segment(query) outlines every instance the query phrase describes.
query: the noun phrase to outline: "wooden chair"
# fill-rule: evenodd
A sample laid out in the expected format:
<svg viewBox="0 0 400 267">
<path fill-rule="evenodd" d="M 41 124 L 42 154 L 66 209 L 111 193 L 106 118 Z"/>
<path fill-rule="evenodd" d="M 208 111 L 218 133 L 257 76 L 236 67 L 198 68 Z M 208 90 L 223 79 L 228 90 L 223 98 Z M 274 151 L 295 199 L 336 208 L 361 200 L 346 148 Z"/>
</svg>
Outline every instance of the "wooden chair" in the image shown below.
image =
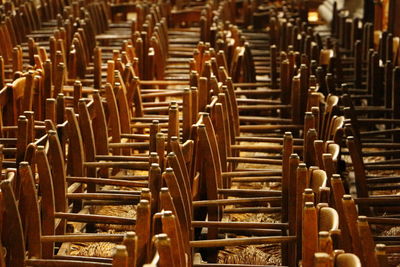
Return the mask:
<svg viewBox="0 0 400 267">
<path fill-rule="evenodd" d="M 301 256 L 302 260 L 301 262 L 302 266 L 307 266 L 315 261 L 314 255 L 318 252 L 326 253 L 331 256 L 333 253 L 333 247 L 332 240 L 335 234 L 337 235 L 338 225 L 338 214 L 333 208 L 327 207 L 317 208 L 310 202 L 306 202 L 303 213 L 303 228 L 301 233 L 302 235 L 302 252 Z"/>
<path fill-rule="evenodd" d="M 315 189 L 317 193 L 319 189 L 319 188 L 320 187 L 316 186 L 318 184 L 324 186 L 326 182 L 326 174 L 322 171 L 315 171 L 315 179 L 312 179 L 313 183 L 317 188 Z M 290 206 L 286 208 L 285 204 L 283 203 L 290 203 L 290 196 L 289 198 L 289 202 L 282 202 L 282 212 L 289 212 L 289 217 L 290 215 L 289 221 L 289 225 L 292 225 L 289 229 L 293 229 L 292 228 L 296 229 L 296 226 L 294 226 L 290 223 L 292 222 L 294 223 L 296 222 L 295 215 L 293 218 L 293 212 L 297 212 L 295 210 L 291 212 L 290 210 L 291 210 Z M 208 183 L 207 188 L 207 193 L 208 199 L 219 199 L 214 196 L 213 198 L 210 194 L 212 193 L 209 186 L 212 186 L 211 183 L 206 182 Z M 284 196 L 289 195 L 289 196 L 293 195 L 297 195 L 296 194 L 292 194 L 289 192 L 285 193 L 285 188 L 287 189 L 289 188 L 285 187 L 284 180 L 282 180 L 282 193 Z M 294 172 L 289 176 L 291 176 L 290 180 L 295 181 L 292 179 L 297 179 L 293 177 L 296 175 L 296 172 Z M 322 177 L 325 177 L 324 179 L 316 179 L 321 175 L 317 175 L 317 173 L 324 174 Z M 208 168 L 207 166 L 208 170 L 212 164 L 210 163 L 207 164 Z M 206 181 L 210 181 L 212 180 L 211 178 L 207 178 Z M 209 216 L 211 216 L 209 212 L 208 214 L 208 218 L 212 218 Z M 234 198 L 233 200 L 232 198 L 232 205 L 235 201 Z M 202 128 L 201 127 L 197 130 L 200 131 L 201 131 Z M 209 206 L 209 208 L 208 212 L 212 211 Z M 239 209 L 237 207 L 235 210 L 239 211 Z M 293 163 L 295 159 L 295 157 L 294 156 L 293 159 Z M 247 212 L 251 211 L 249 210 L 251 209 L 247 209 Z M 320 180 L 325 182 L 320 183 Z M 217 184 L 222 182 L 220 182 L 216 181 Z M 202 183 L 203 182 L 199 182 L 200 186 Z M 228 190 L 224 189 L 223 188 L 224 192 Z M 292 162 L 292 157 L 290 158 L 291 162 Z M 249 171 L 247 175 L 251 174 L 250 173 Z M 202 194 L 203 193 L 200 193 L 200 197 Z M 286 220 L 288 219 L 284 219 L 282 220 Z M 203 150 L 200 151 L 204 151 L 204 148 Z M 256 173 L 256 172 L 257 171 L 253 172 Z M 204 179 L 204 177 L 201 178 Z M 192 183 L 195 184 L 195 182 Z M 250 191 L 247 192 L 250 193 Z M 201 175 L 201 170 L 200 173 Z"/>
<path fill-rule="evenodd" d="M 243 200 L 237 199 L 219 199 L 218 195 L 213 195 L 213 193 L 218 186 L 214 183 L 222 183 L 217 181 L 213 182 L 214 178 L 211 176 L 203 176 L 206 175 L 212 175 L 211 173 L 203 173 L 203 166 L 200 170 L 200 174 L 199 178 L 203 179 L 198 181 L 196 177 L 193 181 L 191 180 L 187 180 L 185 175 L 179 174 L 181 172 L 176 172 L 177 178 L 175 185 L 171 184 L 174 179 L 168 178 L 172 180 L 167 180 L 167 184 L 170 190 L 176 190 L 173 188 L 180 187 L 177 184 L 181 185 L 182 194 L 180 198 L 183 199 L 189 199 L 189 201 L 192 197 L 195 199 L 203 199 L 204 197 L 207 199 L 215 199 L 211 201 L 210 200 L 206 201 L 203 200 L 198 203 L 200 205 L 208 205 L 208 216 L 209 220 L 219 220 L 218 218 L 221 216 L 216 213 L 217 209 L 209 205 L 225 205 L 237 203 L 243 203 L 249 201 L 255 201 L 264 199 L 261 195 L 257 198 L 253 198 L 254 194 L 262 194 L 261 191 L 257 193 L 256 190 L 251 194 L 250 190 L 242 190 L 238 189 L 234 190 L 224 189 L 219 189 L 219 192 L 225 194 L 223 195 L 229 194 L 228 191 L 232 191 L 232 196 L 239 196 L 239 191 L 243 191 L 241 195 L 243 197 L 250 196 L 252 197 L 248 199 L 244 198 Z M 178 164 L 174 158 L 182 153 L 175 150 L 174 155 L 168 155 L 167 160 L 175 170 L 184 169 L 187 167 L 182 164 Z M 250 208 L 234 208 L 231 212 L 238 212 L 242 209 L 243 211 L 252 212 L 261 212 L 262 208 L 248 209 Z M 204 170 L 207 172 L 207 170 L 213 170 L 209 167 L 213 165 L 208 161 L 208 167 Z M 201 125 L 197 134 L 201 136 L 203 132 Z M 187 211 L 182 214 L 190 214 L 185 217 L 191 217 L 190 212 Z M 199 159 L 198 155 L 195 159 L 201 162 L 205 161 Z M 198 151 L 205 151 L 204 149 L 202 150 L 200 148 L 194 148 Z M 265 174 L 266 172 L 259 171 L 260 174 Z M 265 200 L 271 198 L 266 195 Z M 228 213 L 228 208 L 223 211 Z M 237 172 L 237 175 L 241 175 L 241 172 Z M 194 202 L 194 208 L 198 205 Z M 182 206 L 181 204 L 177 204 L 177 207 Z M 201 215 L 198 211 L 196 216 Z M 254 171 L 252 172 L 255 174 L 258 172 Z M 272 196 L 271 201 L 275 198 Z M 207 185 L 203 184 L 207 181 Z M 192 206 L 189 204 L 185 206 Z M 217 217 L 213 217 L 215 214 Z M 267 209 L 264 208 L 266 212 Z M 202 220 L 199 216 L 198 218 Z M 196 167 L 198 168 L 202 166 Z M 200 188 L 196 187 L 200 186 Z"/>
<path fill-rule="evenodd" d="M 41 218 L 37 195 L 31 170 L 27 163 L 22 163 L 20 167 L 22 178 L 23 187 L 21 192 L 23 197 L 18 204 L 12 186 L 14 184 L 15 172 L 10 172 L 6 179 L 1 182 L 3 201 L 2 206 L 6 205 L 5 211 L 7 215 L 7 219 L 6 223 L 13 226 L 13 231 L 7 233 L 3 232 L 2 235 L 7 242 L 2 244 L 7 247 L 8 255 L 8 264 L 12 264 L 18 266 L 25 266 L 25 264 L 32 266 L 52 266 L 55 264 L 62 266 L 111 266 L 111 261 L 106 261 L 94 258 L 90 259 L 84 258 L 53 258 L 53 242 L 100 241 L 122 242 L 124 237 L 122 234 L 87 234 L 81 235 L 77 234 L 65 235 L 55 235 L 55 232 L 46 232 L 45 228 L 41 229 Z M 26 251 L 29 251 L 29 256 L 26 255 Z"/>
<path fill-rule="evenodd" d="M 122 191 L 114 193 L 104 191 L 103 195 L 100 190 L 96 190 L 96 188 L 106 184 L 113 185 L 118 185 L 119 182 L 129 187 L 140 185 L 140 183 L 130 182 L 124 182 L 120 180 L 105 180 L 101 181 L 91 180 L 92 177 L 78 176 L 77 173 L 69 180 L 62 168 L 64 165 L 61 148 L 54 133 L 49 136 L 50 145 L 49 156 L 51 159 L 50 164 L 45 153 L 40 146 L 35 155 L 36 164 L 38 169 L 40 186 L 46 189 L 50 193 L 41 193 L 41 197 L 46 201 L 53 203 L 54 207 L 49 206 L 49 216 L 54 216 L 54 218 L 49 217 L 49 223 L 56 218 L 60 218 L 61 222 L 55 227 L 50 224 L 48 229 L 53 229 L 57 231 L 65 231 L 66 220 L 77 220 L 83 222 L 87 220 L 88 223 L 95 221 L 113 223 L 134 224 L 135 220 L 123 218 L 118 219 L 114 218 L 108 221 L 106 216 L 102 219 L 96 215 L 89 215 L 82 214 L 82 216 L 69 212 L 67 203 L 70 201 L 74 202 L 72 212 L 79 210 L 80 203 L 84 200 L 111 200 L 110 204 L 115 200 L 133 204 L 138 202 L 139 198 L 138 192 L 132 191 L 130 193 Z M 86 183 L 88 192 L 85 194 L 82 183 Z M 39 158 L 44 161 L 39 163 Z M 54 182 L 50 182 L 51 178 Z"/>
<path fill-rule="evenodd" d="M 188 241 L 183 240 L 183 243 L 176 237 L 177 247 L 182 247 L 186 249 L 190 249 L 190 247 L 197 248 L 208 248 L 235 245 L 242 245 L 266 243 L 283 242 L 291 242 L 293 239 L 293 237 L 276 236 L 277 237 L 266 236 L 268 237 L 253 237 L 231 238 L 208 240 L 195 240 L 185 243 Z M 179 225 L 176 217 L 179 215 L 174 214 L 170 211 L 165 211 L 160 214 L 162 226 L 162 231 L 166 233 L 171 236 L 176 236 L 179 231 Z M 179 262 L 180 259 L 184 261 L 184 255 L 179 253 L 172 253 L 173 256 L 172 259 L 175 262 Z M 194 266 L 199 266 L 204 265 L 201 263 L 195 263 Z M 230 225 L 234 226 L 234 223 L 225 223 L 226 226 Z M 189 255 L 188 258 L 193 260 L 193 256 Z M 236 225 L 238 228 L 241 223 L 236 223 Z M 243 223 L 243 227 L 245 227 L 246 223 Z"/>
<path fill-rule="evenodd" d="M 116 167 L 127 168 L 131 168 L 139 170 L 148 170 L 149 165 L 148 160 L 148 156 L 144 158 L 140 156 L 137 157 L 133 156 L 120 158 L 120 156 L 109 156 L 109 151 L 107 146 L 108 142 L 101 138 L 107 136 L 107 129 L 105 124 L 104 117 L 100 117 L 100 114 L 94 125 L 100 127 L 96 133 L 97 137 L 93 138 L 94 134 L 92 128 L 90 127 L 91 123 L 87 111 L 83 110 L 81 116 L 86 116 L 85 121 L 81 120 L 85 128 L 80 127 L 74 111 L 71 109 L 67 109 L 66 114 L 69 126 L 68 134 L 69 144 L 68 156 L 70 160 L 72 160 L 68 167 L 68 173 L 74 175 L 74 173 L 83 173 L 85 168 L 88 168 L 93 170 L 97 167 L 111 168 Z M 117 142 L 113 149 L 118 149 L 121 147 Z M 131 148 L 139 145 L 131 142 Z M 98 106 L 97 113 L 102 107 Z M 83 142 L 85 139 L 85 145 Z"/>
</svg>

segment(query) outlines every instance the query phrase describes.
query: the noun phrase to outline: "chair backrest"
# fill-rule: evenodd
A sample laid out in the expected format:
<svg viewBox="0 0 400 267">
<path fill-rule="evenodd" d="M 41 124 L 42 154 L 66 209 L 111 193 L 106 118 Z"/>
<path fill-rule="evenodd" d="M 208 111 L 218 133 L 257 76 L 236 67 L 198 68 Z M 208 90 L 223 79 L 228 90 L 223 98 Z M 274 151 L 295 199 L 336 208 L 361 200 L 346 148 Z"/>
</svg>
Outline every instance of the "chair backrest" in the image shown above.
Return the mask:
<svg viewBox="0 0 400 267">
<path fill-rule="evenodd" d="M 351 243 L 352 251 L 354 253 L 358 256 L 364 261 L 361 241 L 360 234 L 357 228 L 357 220 L 358 214 L 354 200 L 352 199 L 350 195 L 344 195 L 342 199 L 343 215 L 344 213 L 345 222 L 349 231 Z"/>
<path fill-rule="evenodd" d="M 339 217 L 338 213 L 334 208 L 328 207 L 324 207 L 320 209 L 319 210 L 318 219 L 319 227 L 319 231 L 329 231 L 338 229 L 339 225 Z"/>
<path fill-rule="evenodd" d="M 197 150 L 196 161 L 197 161 L 196 168 L 200 175 L 200 181 L 199 183 L 201 187 L 200 192 L 200 198 L 209 199 L 219 199 L 218 188 L 222 188 L 221 168 L 215 136 L 209 136 L 208 133 L 212 134 L 213 130 L 209 128 L 205 125 L 200 125 L 197 131 L 198 138 L 197 145 L 198 146 Z M 208 208 L 209 214 L 214 220 L 219 220 L 220 218 L 218 212 L 213 214 L 212 217 L 210 214 L 211 209 L 214 213 L 215 212 L 214 207 Z"/>
<path fill-rule="evenodd" d="M 326 140 L 331 140 L 338 144 L 340 144 L 342 141 L 343 133 L 343 129 L 345 120 L 344 116 L 338 116 L 334 115 L 331 119 L 328 130 L 326 133 L 325 141 Z"/>
<path fill-rule="evenodd" d="M 176 266 L 186 266 L 186 260 L 191 260 L 190 250 L 188 244 L 181 237 L 181 232 L 179 228 L 179 224 L 177 219 L 173 213 L 169 211 L 164 211 L 162 214 L 162 228 L 164 233 L 170 237 L 171 244 L 174 249 L 172 252 L 166 255 L 166 263 L 172 263 Z M 169 258 L 172 254 L 172 260 Z"/>
<path fill-rule="evenodd" d="M 330 180 L 333 174 L 341 172 L 338 168 L 338 163 L 340 159 L 340 146 L 337 144 L 333 142 L 327 142 L 326 145 L 325 149 L 325 153 L 322 154 L 322 166 L 321 168 L 325 170 L 327 174 L 327 178 L 328 178 L 327 184 L 330 185 Z"/>
<path fill-rule="evenodd" d="M 325 187 L 327 182 L 327 176 L 325 171 L 317 169 L 318 170 L 310 170 L 310 182 L 309 187 L 313 189 L 314 193 L 315 193 L 319 192 L 320 187 Z"/>
<path fill-rule="evenodd" d="M 68 138 L 69 142 L 68 151 L 68 165 L 67 174 L 74 176 L 84 176 L 84 168 L 83 164 L 85 161 L 84 145 L 78 121 L 75 113 L 71 107 L 66 110 L 66 115 L 68 123 Z"/>
<path fill-rule="evenodd" d="M 191 223 L 192 218 L 190 213 L 187 209 L 188 207 L 186 206 L 187 202 L 185 202 L 184 197 L 179 189 L 179 185 L 172 169 L 167 168 L 163 175 L 163 180 L 167 183 L 168 188 L 162 188 L 160 195 L 161 204 L 161 208 L 173 211 L 178 221 L 179 226 L 182 230 L 182 239 L 188 242 L 191 237 L 190 235 Z"/>
<path fill-rule="evenodd" d="M 109 113 L 109 123 L 111 136 L 111 140 L 113 143 L 117 143 L 121 142 L 121 128 L 122 124 L 120 120 L 120 113 L 118 109 L 118 106 L 115 94 L 114 93 L 114 89 L 111 84 L 107 83 L 105 87 L 106 97 L 107 101 L 107 105 Z M 115 154 L 119 154 L 120 153 L 120 149 L 113 149 L 113 153 Z M 120 90 L 122 89 L 120 88 L 115 88 Z"/>
<path fill-rule="evenodd" d="M 2 200 L 1 204 L 3 209 L 5 209 L 6 220 L 2 222 L 3 226 L 7 226 L 7 231 L 2 233 L 2 240 L 3 246 L 7 247 L 7 254 L 9 261 L 6 265 L 20 266 L 24 266 L 25 250 L 25 244 L 24 231 L 22 227 L 21 217 L 18 210 L 18 206 L 13 190 L 12 185 L 15 181 L 16 172 L 7 172 L 5 180 L 1 181 L 0 186 L 1 190 Z"/>
<path fill-rule="evenodd" d="M 64 156 L 58 136 L 56 131 L 50 130 L 48 133 L 48 150 L 47 155 L 49 160 L 51 171 L 54 190 L 55 204 L 55 212 L 66 212 L 68 204 L 66 198 L 67 186 L 65 168 L 65 161 Z M 65 225 L 61 226 L 65 228 Z"/>
<path fill-rule="evenodd" d="M 6 24 L 3 21 L 0 26 L 0 34 L 2 38 L 4 38 L 5 41 L 0 45 L 0 52 L 6 62 L 8 62 L 12 60 L 12 50 L 13 52 L 11 41 L 11 37 Z"/>
<path fill-rule="evenodd" d="M 344 254 L 339 254 L 335 259 L 335 266 L 338 267 L 360 267 L 362 266 L 360 260 L 355 254 L 349 253 L 342 253 Z"/>
<path fill-rule="evenodd" d="M 321 130 L 322 128 L 322 136 L 323 136 L 325 140 L 329 140 L 330 129 L 331 122 L 338 108 L 339 98 L 338 96 L 332 95 L 331 94 L 327 96 L 326 100 L 326 104 L 325 111 L 323 116 Z"/>
<path fill-rule="evenodd" d="M 19 116 L 24 112 L 22 111 L 27 111 L 32 110 L 33 100 L 33 95 L 34 81 L 33 72 L 32 72 L 25 74 L 25 77 L 22 77 L 15 80 L 12 84 L 10 89 L 12 90 L 13 102 L 15 106 L 15 112 L 16 112 L 15 116 Z"/>
<path fill-rule="evenodd" d="M 106 115 L 100 94 L 97 90 L 93 94 L 93 109 L 91 113 L 92 123 L 92 127 L 97 131 L 93 131 L 95 139 L 96 154 L 101 155 L 108 155 L 108 131 Z"/>
<path fill-rule="evenodd" d="M 49 162 L 46 153 L 44 146 L 38 146 L 36 151 L 35 158 L 36 165 L 39 176 L 39 181 L 41 201 L 40 204 L 42 212 L 42 235 L 54 235 L 56 230 L 55 214 L 56 210 L 55 205 L 55 200 L 53 179 Z M 42 245 L 42 248 L 44 257 L 53 257 L 54 243 L 49 242 Z"/>
<path fill-rule="evenodd" d="M 137 253 L 136 262 L 137 266 L 143 265 L 147 260 L 147 256 L 149 247 L 151 243 L 151 206 L 149 200 L 145 199 L 141 199 L 137 207 L 136 231 L 137 239 Z"/>
<path fill-rule="evenodd" d="M 244 66 L 245 62 L 245 48 L 243 47 L 236 47 L 235 51 L 234 49 L 233 59 L 230 71 L 231 76 L 233 81 L 236 82 L 243 82 L 245 81 L 242 73 L 243 71 L 242 66 Z"/>
</svg>

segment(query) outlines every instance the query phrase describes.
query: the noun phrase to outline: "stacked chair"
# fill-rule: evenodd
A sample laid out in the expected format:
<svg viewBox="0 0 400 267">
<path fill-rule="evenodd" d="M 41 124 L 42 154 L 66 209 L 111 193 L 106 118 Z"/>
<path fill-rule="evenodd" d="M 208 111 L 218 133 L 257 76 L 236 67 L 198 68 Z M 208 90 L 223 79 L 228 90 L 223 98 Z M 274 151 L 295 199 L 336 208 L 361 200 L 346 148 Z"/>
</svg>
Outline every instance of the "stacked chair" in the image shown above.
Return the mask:
<svg viewBox="0 0 400 267">
<path fill-rule="evenodd" d="M 318 33 L 307 21 L 307 8 L 297 1 L 275 2 L 237 1 L 139 1 L 135 2 L 79 1 L 13 1 L 1 4 L 0 88 L 0 266 L 255 266 L 395 266 L 400 263 L 399 212 L 399 177 L 400 119 L 398 110 L 400 83 L 400 49 L 397 28 L 400 20 L 392 12 L 386 17 L 377 2 L 375 23 L 351 17 L 346 10 L 333 9 L 330 33 Z M 391 8 L 399 8 L 398 1 L 390 1 Z"/>
</svg>

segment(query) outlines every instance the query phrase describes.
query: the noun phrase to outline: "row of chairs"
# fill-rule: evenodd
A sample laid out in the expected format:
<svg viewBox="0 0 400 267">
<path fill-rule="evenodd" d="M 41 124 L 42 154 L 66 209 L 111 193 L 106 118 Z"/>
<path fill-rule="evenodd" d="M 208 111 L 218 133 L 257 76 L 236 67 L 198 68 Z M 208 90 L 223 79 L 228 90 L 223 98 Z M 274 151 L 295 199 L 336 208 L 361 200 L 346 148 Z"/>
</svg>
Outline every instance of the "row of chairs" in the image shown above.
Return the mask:
<svg viewBox="0 0 400 267">
<path fill-rule="evenodd" d="M 233 49 L 228 46 L 215 52 L 205 43 L 199 44 L 193 58 L 194 63 L 189 78 L 172 81 L 179 84 L 184 80 L 192 88 L 181 90 L 166 90 L 156 81 L 140 81 L 127 62 L 120 65 L 118 57 L 107 63 L 107 84 L 99 91 L 85 89 L 75 82 L 71 108 L 66 108 L 68 97 L 56 93 L 57 100 L 46 100 L 50 121 L 35 121 L 29 112 L 6 130 L 17 130 L 18 136 L 6 135 L 11 146 L 2 150 L 20 153 L 20 158 L 7 163 L 19 168 L 18 172 L 8 169 L 2 189 L 9 199 L 6 220 L 17 220 L 6 225 L 22 226 L 14 232 L 20 234 L 19 239 L 4 232 L 8 255 L 20 255 L 11 259 L 24 260 L 26 247 L 30 249 L 27 265 L 49 265 L 57 263 L 69 266 L 96 266 L 111 265 L 111 260 L 100 257 L 95 258 L 75 257 L 63 254 L 69 247 L 65 242 L 102 241 L 124 242 L 125 247 L 118 245 L 112 265 L 119 266 L 149 262 L 163 266 L 183 266 L 199 259 L 191 253 L 193 249 L 205 248 L 201 256 L 210 262 L 217 261 L 217 247 L 247 244 L 282 243 L 282 261 L 291 267 L 300 257 L 305 267 L 314 262 L 322 266 L 328 262 L 346 262 L 352 266 L 359 264 L 356 256 L 332 250 L 329 240 L 337 236 L 338 220 L 353 231 L 346 236 L 357 240 L 354 230 L 354 208 L 340 209 L 344 190 L 338 192 L 325 187 L 339 177 L 332 175 L 337 172 L 341 128 L 344 119 L 335 117 L 339 98 L 333 95 L 323 96 L 317 90 L 321 83 L 312 80 L 310 65 L 302 55 L 300 65 L 293 50 L 274 57 L 279 59 L 280 70 L 272 64 L 275 51 L 271 47 L 270 72 L 279 73 L 280 91 L 266 90 L 241 70 L 241 62 L 253 62 L 250 47 L 238 36 L 233 36 Z M 282 223 L 238 223 L 221 221 L 223 215 L 243 212 L 279 212 L 282 217 Z M 86 214 L 94 205 L 137 205 L 136 219 Z M 99 223 L 134 225 L 135 234 L 89 234 Z M 252 190 L 231 188 L 238 183 L 247 183 L 252 181 L 281 182 L 282 190 Z M 267 99 L 248 98 L 262 92 L 275 96 L 289 90 L 291 111 L 285 120 L 285 107 Z M 242 157 L 240 151 L 278 152 L 284 148 L 281 160 L 275 157 Z M 282 169 L 248 168 L 239 167 L 241 163 L 282 165 Z M 79 222 L 79 231 L 86 234 L 66 234 L 67 220 Z M 278 109 L 283 118 L 272 119 L 253 115 L 254 111 L 265 110 L 267 114 L 276 114 Z M 145 102 L 156 98 L 160 100 L 172 96 L 183 96 L 171 104 L 159 102 Z M 319 203 L 330 203 L 329 190 L 335 195 L 335 210 Z M 222 234 L 249 235 L 253 237 L 217 239 Z M 29 228 L 42 230 L 42 236 L 25 236 L 24 232 L 34 234 Z M 212 56 L 227 55 L 222 65 L 216 56 L 214 68 Z M 34 110 L 25 96 L 22 100 L 28 104 L 20 110 Z M 294 149 L 298 150 L 305 164 L 300 164 L 298 155 L 291 155 Z M 223 31 L 224 16 L 220 19 L 216 16 L 211 19 L 221 24 Z M 262 132 L 262 136 L 247 136 L 245 132 Z M 119 186 L 118 190 L 106 189 L 105 184 Z M 222 3 L 217 13 L 224 15 L 225 7 Z M 282 133 L 292 129 L 295 139 L 288 133 L 282 138 Z M 359 251 L 353 248 L 345 252 L 354 252 L 363 260 Z M 37 208 L 30 209 L 25 205 L 39 203 Z M 223 35 L 216 33 L 220 41 L 228 41 Z M 238 34 L 234 26 L 229 28 L 232 35 Z M 318 242 L 318 233 L 322 230 L 331 232 L 321 234 Z M 304 201 L 301 195 L 306 187 L 313 188 L 305 191 Z M 334 248 L 346 248 L 344 242 Z M 39 133 L 43 130 L 48 131 L 42 138 Z M 34 191 L 37 183 L 39 188 L 39 195 Z M 122 48 L 128 53 L 129 43 Z M 139 142 L 125 142 L 129 138 Z M 255 145 L 241 145 L 245 141 Z M 260 145 L 261 141 L 274 144 Z M 150 188 L 141 191 L 136 189 L 142 187 Z M 205 235 L 200 232 L 202 228 L 207 230 Z M 228 79 L 236 73 L 238 78 Z M 136 173 L 145 170 L 144 176 Z M 311 50 L 301 50 L 307 55 Z M 129 114 L 133 107 L 135 116 Z M 332 152 L 331 156 L 320 152 Z M 14 240 L 26 240 L 26 244 Z M 87 99 L 78 100 L 85 94 Z M 348 201 L 349 197 L 345 196 L 343 202 Z"/>
</svg>

